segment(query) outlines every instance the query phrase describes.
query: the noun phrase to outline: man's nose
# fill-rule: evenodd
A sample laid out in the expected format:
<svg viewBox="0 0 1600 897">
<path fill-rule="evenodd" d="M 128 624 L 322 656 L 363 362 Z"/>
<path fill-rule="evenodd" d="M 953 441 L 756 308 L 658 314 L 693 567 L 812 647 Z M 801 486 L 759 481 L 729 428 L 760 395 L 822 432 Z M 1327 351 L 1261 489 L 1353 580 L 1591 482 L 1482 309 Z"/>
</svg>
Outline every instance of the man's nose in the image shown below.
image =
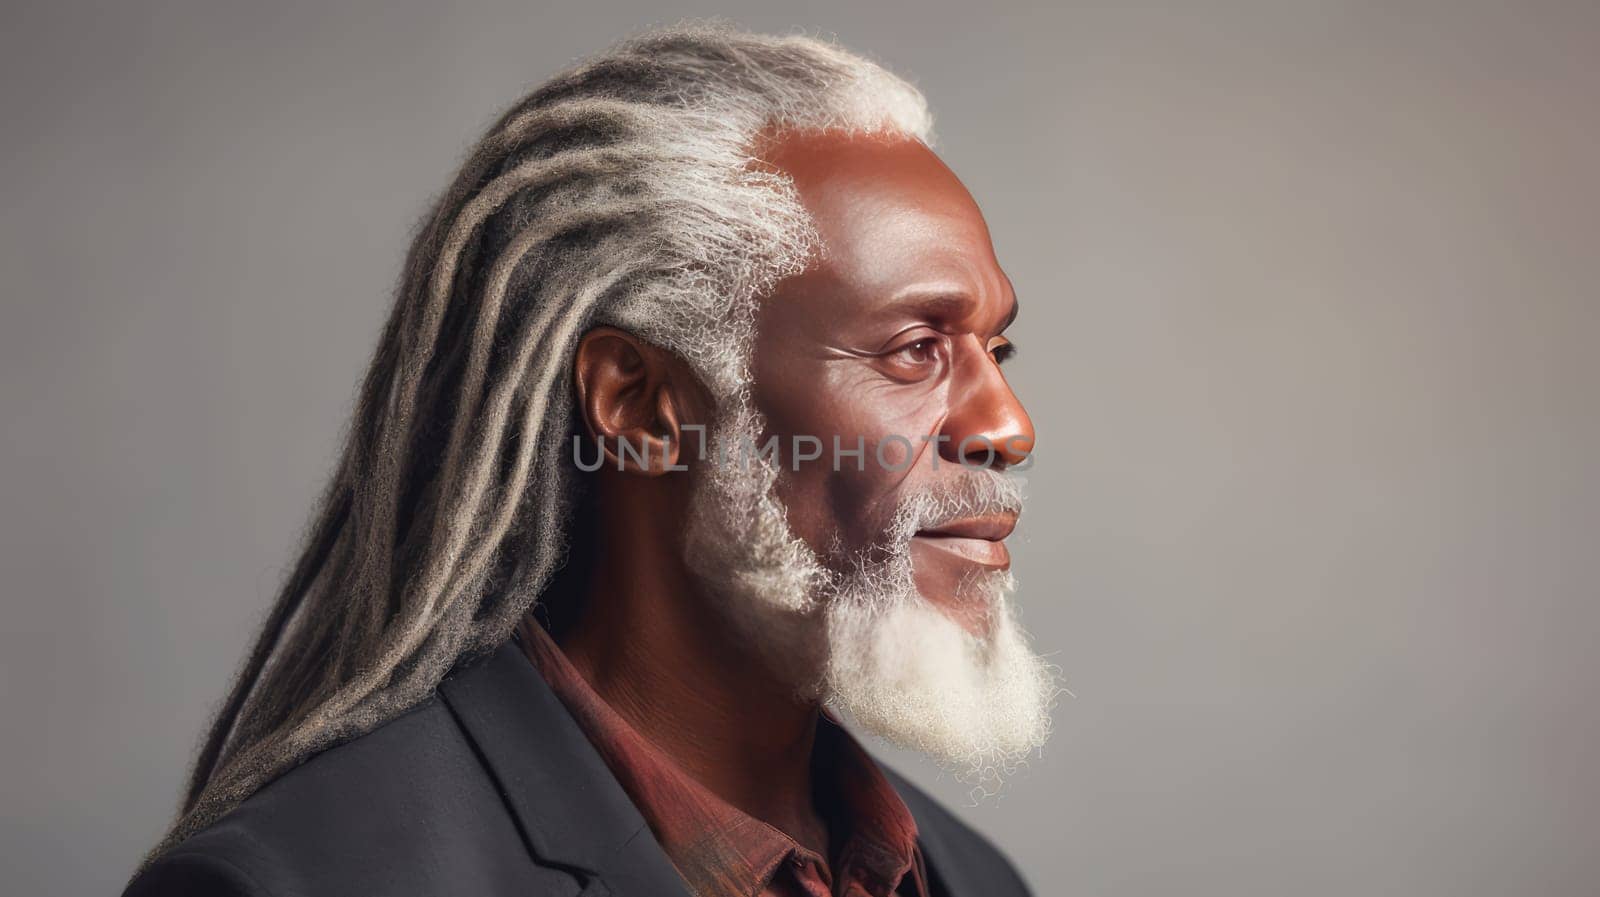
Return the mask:
<svg viewBox="0 0 1600 897">
<path fill-rule="evenodd" d="M 949 410 L 940 441 L 941 456 L 944 460 L 969 466 L 1002 469 L 1023 463 L 1033 451 L 1035 435 L 1031 420 L 994 360 L 987 352 L 979 352 L 980 356 L 958 366 L 952 373 Z"/>
</svg>

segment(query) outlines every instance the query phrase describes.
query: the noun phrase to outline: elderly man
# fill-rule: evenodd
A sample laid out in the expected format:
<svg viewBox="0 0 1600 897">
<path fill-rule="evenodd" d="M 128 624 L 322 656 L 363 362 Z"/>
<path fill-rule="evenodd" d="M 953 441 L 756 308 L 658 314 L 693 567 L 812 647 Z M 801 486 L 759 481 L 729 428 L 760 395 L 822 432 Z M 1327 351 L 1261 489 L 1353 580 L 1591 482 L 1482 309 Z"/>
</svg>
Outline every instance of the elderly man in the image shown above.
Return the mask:
<svg viewBox="0 0 1600 897">
<path fill-rule="evenodd" d="M 504 116 L 478 145 L 418 236 L 335 474 L 300 557 L 196 760 L 183 814 L 128 887 L 129 895 L 833 895 L 986 897 L 1029 893 L 999 850 L 863 750 L 839 719 L 931 756 L 975 783 L 991 782 L 1047 739 L 1055 672 L 1030 649 L 1014 615 L 1006 540 L 1021 509 L 1017 475 L 1033 448 L 1032 424 L 1001 373 L 1018 304 L 973 199 L 928 147 L 929 115 L 914 88 L 869 62 L 814 39 L 689 27 L 647 33 L 543 85 Z"/>
</svg>

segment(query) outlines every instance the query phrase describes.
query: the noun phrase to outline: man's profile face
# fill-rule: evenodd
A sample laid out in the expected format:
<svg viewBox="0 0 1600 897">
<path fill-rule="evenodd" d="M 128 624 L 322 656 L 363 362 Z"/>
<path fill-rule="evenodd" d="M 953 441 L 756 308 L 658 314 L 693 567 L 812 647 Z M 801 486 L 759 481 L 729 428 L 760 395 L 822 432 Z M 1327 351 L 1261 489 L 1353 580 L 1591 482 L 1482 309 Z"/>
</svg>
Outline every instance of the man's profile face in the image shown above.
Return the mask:
<svg viewBox="0 0 1600 897">
<path fill-rule="evenodd" d="M 1030 650 L 1010 598 L 1009 555 L 1003 543 L 1021 511 L 1020 481 L 1008 468 L 1021 465 L 1032 450 L 1033 426 L 999 370 L 1010 344 L 1003 332 L 1015 314 L 1015 296 L 996 260 L 982 217 L 964 187 L 925 145 L 912 139 L 811 135 L 786 138 L 764 158 L 791 178 L 820 239 L 819 258 L 764 297 L 750 354 L 751 392 L 724 411 L 714 430 L 723 457 L 732 444 L 766 445 L 775 436 L 783 463 L 721 463 L 701 470 L 695 484 L 687 538 L 689 567 L 720 597 L 749 653 L 808 696 L 841 708 L 869 731 L 944 761 L 966 779 L 989 780 L 1044 743 L 1050 728 L 1049 709 L 1057 691 L 1051 665 Z M 790 449 L 804 437 L 821 456 L 807 462 Z"/>
<path fill-rule="evenodd" d="M 997 262 L 985 222 L 965 187 L 931 150 L 915 139 L 825 135 L 796 136 L 779 143 L 766 159 L 791 177 L 822 241 L 821 257 L 805 272 L 782 282 L 763 304 L 752 359 L 755 404 L 782 445 L 801 433 L 816 436 L 824 446 L 821 460 L 785 467 L 776 489 L 793 530 L 824 559 L 836 561 L 880 543 L 904 495 L 973 478 L 975 468 L 1017 465 L 1033 447 L 1033 425 L 1001 372 L 1000 363 L 1012 350 L 1004 333 L 1018 309 L 1011 284 Z M 909 547 L 918 592 L 978 636 L 986 632 L 989 608 L 961 588 L 972 577 L 1010 568 L 1004 540 L 1017 522 L 1014 510 L 978 512 L 917 532 Z M 834 437 L 842 448 L 862 455 L 834 455 Z"/>
</svg>

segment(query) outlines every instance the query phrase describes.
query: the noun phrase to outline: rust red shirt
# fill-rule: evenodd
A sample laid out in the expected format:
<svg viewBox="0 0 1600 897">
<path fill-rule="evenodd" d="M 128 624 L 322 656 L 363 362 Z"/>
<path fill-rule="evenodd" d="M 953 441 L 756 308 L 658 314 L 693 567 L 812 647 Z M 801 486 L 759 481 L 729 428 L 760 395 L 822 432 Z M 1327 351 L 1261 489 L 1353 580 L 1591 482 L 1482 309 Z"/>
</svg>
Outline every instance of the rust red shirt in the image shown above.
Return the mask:
<svg viewBox="0 0 1600 897">
<path fill-rule="evenodd" d="M 917 841 L 916 824 L 907 807 L 868 753 L 825 709 L 818 725 L 813 766 L 818 776 L 819 805 L 826 807 L 835 850 L 830 861 L 773 826 L 734 807 L 687 774 L 664 752 L 642 736 L 592 689 L 541 625 L 525 620 L 518 633 L 525 652 L 589 738 L 648 822 L 664 851 L 697 897 L 927 897 L 926 871 Z"/>
</svg>

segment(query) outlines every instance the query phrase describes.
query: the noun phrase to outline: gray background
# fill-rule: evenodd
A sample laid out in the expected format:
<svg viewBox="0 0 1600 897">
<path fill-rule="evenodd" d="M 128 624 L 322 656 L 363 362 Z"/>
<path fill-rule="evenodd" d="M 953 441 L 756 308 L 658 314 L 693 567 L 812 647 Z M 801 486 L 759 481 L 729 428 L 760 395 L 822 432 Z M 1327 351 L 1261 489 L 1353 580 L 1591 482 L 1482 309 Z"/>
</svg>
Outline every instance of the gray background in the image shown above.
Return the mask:
<svg viewBox="0 0 1600 897">
<path fill-rule="evenodd" d="M 7 6 L 0 55 L 3 120 L 0 525 L 4 742 L 2 890 L 17 894 L 112 894 L 167 821 L 189 750 L 284 569 L 375 341 L 410 228 L 478 133 L 525 88 L 634 28 L 691 14 L 726 13 L 757 29 L 822 28 L 918 80 L 936 107 L 943 154 L 978 196 L 1024 304 L 1015 377 L 1042 439 L 1017 562 L 1028 624 L 1070 678 L 1054 741 L 999 797 L 978 804 L 920 760 L 885 754 L 1004 845 L 1044 895 L 1594 895 L 1600 878 L 1600 722 L 1595 700 L 1600 456 L 1600 246 L 1600 17 L 1594 4 L 1297 2 L 1073 5 L 624 4 L 140 4 Z"/>
</svg>

